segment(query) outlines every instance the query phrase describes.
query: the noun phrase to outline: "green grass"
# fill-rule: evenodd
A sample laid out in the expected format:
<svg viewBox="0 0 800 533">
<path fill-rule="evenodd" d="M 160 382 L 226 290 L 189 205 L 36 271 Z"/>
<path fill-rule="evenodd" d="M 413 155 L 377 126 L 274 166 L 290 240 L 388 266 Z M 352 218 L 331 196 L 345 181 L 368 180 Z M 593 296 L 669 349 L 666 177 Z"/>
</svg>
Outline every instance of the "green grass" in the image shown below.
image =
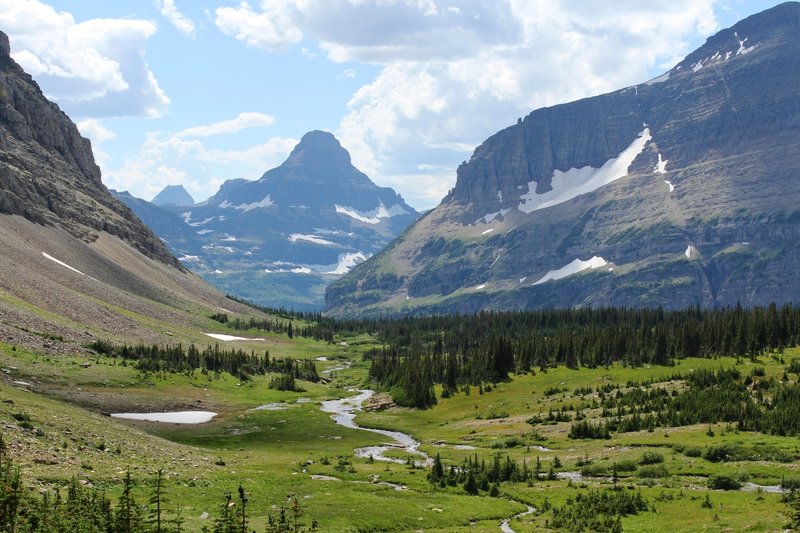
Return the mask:
<svg viewBox="0 0 800 533">
<path fill-rule="evenodd" d="M 559 505 L 581 490 L 612 487 L 607 475 L 572 484 L 564 480 L 502 484 L 500 498 L 467 496 L 460 487 L 433 490 L 423 469 L 353 458 L 353 449 L 386 441 L 384 436 L 339 426 L 319 410 L 319 401 L 351 394 L 347 389 L 364 386 L 368 368 L 361 355 L 376 342 L 367 335 L 325 343 L 252 331 L 238 334 L 268 339 L 258 345 L 275 357 L 328 358 L 316 363 L 320 372 L 350 361 L 354 364 L 333 374 L 331 384 L 299 382 L 306 392 L 294 393 L 268 389 L 269 375 L 243 383 L 228 375 L 144 375 L 112 358 L 72 356 L 48 357 L 0 342 L 0 367 L 10 369 L 8 380 L 32 381 L 34 393 L 0 385 L 0 422 L 6 439 L 35 490 L 61 485 L 75 475 L 116 497 L 127 466 L 140 483 L 135 492 L 139 502 L 147 499 L 146 481 L 159 466 L 167 473 L 168 500 L 182 507 L 190 531 L 211 523 L 199 517 L 205 512 L 215 515 L 226 494 L 242 484 L 249 493 L 253 529 L 262 530 L 267 515 L 297 496 L 307 517 L 316 517 L 324 531 L 498 531 L 500 521 L 525 510 L 525 503 L 541 508 L 545 501 Z M 642 491 L 652 510 L 622 520 L 628 531 L 778 531 L 784 526 L 786 508 L 779 495 L 706 490 L 706 477 L 717 474 L 747 475 L 752 483 L 777 485 L 783 476 L 798 477 L 797 462 L 749 461 L 715 463 L 679 452 L 683 449 L 729 443 L 747 447 L 771 447 L 796 457 L 800 454 L 798 439 L 737 431 L 723 424 L 681 427 L 612 435 L 610 440 L 568 440 L 569 422 L 537 426 L 537 439 L 528 418 L 565 406 L 591 405 L 592 396 L 574 396 L 575 388 L 666 378 L 677 372 L 737 365 L 735 359 L 686 359 L 674 367 L 571 369 L 561 367 L 511 378 L 482 394 L 473 386 L 469 395 L 461 392 L 424 411 L 400 408 L 358 415 L 359 424 L 408 432 L 421 442 L 424 452 L 440 455 L 447 466 L 474 455 L 489 460 L 498 452 L 534 465 L 538 457 L 545 472 L 559 459 L 562 471 L 581 471 L 578 463 L 588 460 L 602 471 L 621 461 L 637 462 L 645 451 L 661 453 L 669 476 L 645 481 L 636 470 L 621 473 L 620 485 Z M 211 423 L 195 426 L 122 421 L 95 413 L 110 406 L 142 410 L 196 405 L 220 413 Z M 511 526 L 518 532 L 546 530 L 549 512 L 514 519 Z M 743 362 L 738 367 L 747 375 L 753 366 L 763 366 L 768 376 L 782 376 L 784 367 L 775 358 L 763 356 L 757 363 Z M 44 435 L 23 428 L 13 415 L 25 414 Z M 282 410 L 252 410 L 258 405 L 280 403 Z M 492 447 L 513 439 L 524 445 L 500 449 Z M 713 505 L 711 511 L 700 506 L 708 493 Z M 336 469 L 340 456 L 353 465 Z M 587 416 L 596 417 L 599 410 L 586 407 Z M 554 388 L 567 390 L 546 396 L 545 391 Z M 680 389 L 682 382 L 660 385 Z M 337 478 L 333 480 L 312 479 L 311 475 Z"/>
</svg>

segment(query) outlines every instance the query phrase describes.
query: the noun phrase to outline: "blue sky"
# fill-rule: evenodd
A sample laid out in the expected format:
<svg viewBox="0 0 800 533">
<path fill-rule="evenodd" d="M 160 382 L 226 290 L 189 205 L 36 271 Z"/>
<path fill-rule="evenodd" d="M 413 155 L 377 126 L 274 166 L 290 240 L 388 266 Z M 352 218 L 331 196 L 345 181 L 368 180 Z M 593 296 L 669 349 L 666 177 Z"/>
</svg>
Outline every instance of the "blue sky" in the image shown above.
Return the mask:
<svg viewBox="0 0 800 533">
<path fill-rule="evenodd" d="M 457 167 L 482 140 L 538 107 L 564 102 L 638 83 L 664 72 L 716 31 L 780 2 L 755 0 L 563 0 L 63 0 L 0 0 L 0 28 L 10 36 L 13 56 L 92 140 L 105 185 L 149 199 L 167 184 L 183 184 L 199 202 L 214 193 L 224 179 L 255 178 L 282 162 L 303 134 L 316 128 L 333 132 L 353 156 L 354 163 L 380 185 L 393 187 L 416 209 L 433 208 L 455 183 Z"/>
</svg>

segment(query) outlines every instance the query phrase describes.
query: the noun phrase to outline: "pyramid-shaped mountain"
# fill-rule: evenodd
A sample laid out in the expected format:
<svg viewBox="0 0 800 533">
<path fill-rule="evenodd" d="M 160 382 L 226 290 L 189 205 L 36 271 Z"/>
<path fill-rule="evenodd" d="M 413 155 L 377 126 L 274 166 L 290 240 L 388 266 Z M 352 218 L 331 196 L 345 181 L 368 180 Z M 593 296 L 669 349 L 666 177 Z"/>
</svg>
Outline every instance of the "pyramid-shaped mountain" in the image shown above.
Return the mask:
<svg viewBox="0 0 800 533">
<path fill-rule="evenodd" d="M 184 264 L 227 292 L 265 305 L 291 307 L 295 309 L 321 309 L 326 285 L 383 248 L 419 216 L 393 189 L 379 187 L 352 165 L 349 154 L 331 133 L 312 131 L 304 135 L 283 164 L 267 172 L 257 181 L 229 180 L 207 201 L 188 208 L 169 207 L 195 236 L 195 240 L 176 235 L 175 228 L 155 222 L 154 229 Z M 138 214 L 152 220 L 152 213 L 145 215 L 142 207 L 128 203 Z"/>
<path fill-rule="evenodd" d="M 748 18 L 716 34 L 667 73 L 645 83 L 600 96 L 535 111 L 486 140 L 457 171 L 457 184 L 439 206 L 419 221 L 386 250 L 328 288 L 327 303 L 333 313 L 430 312 L 580 306 L 617 306 L 714 307 L 800 301 L 800 182 L 800 3 L 789 2 Z"/>
<path fill-rule="evenodd" d="M 151 203 L 163 207 L 185 207 L 194 205 L 194 200 L 182 185 L 168 185 L 151 200 Z"/>
</svg>

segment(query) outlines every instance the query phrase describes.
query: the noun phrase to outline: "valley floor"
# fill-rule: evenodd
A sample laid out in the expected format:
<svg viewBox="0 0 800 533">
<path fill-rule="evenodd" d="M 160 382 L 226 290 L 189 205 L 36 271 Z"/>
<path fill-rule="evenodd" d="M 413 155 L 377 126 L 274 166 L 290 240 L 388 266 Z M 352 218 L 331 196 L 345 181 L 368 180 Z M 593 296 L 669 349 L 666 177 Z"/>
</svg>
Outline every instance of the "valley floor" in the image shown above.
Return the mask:
<svg viewBox="0 0 800 533">
<path fill-rule="evenodd" d="M 757 362 L 728 359 L 685 359 L 670 367 L 573 369 L 554 368 L 443 398 L 432 409 L 418 410 L 395 407 L 357 414 L 359 425 L 405 432 L 421 442 L 421 450 L 455 473 L 473 458 L 491 465 L 497 457 L 540 472 L 527 482 L 504 481 L 470 496 L 463 483 L 444 487 L 431 483 L 419 457 L 398 449 L 385 452 L 395 463 L 354 456 L 354 449 L 390 441 L 387 436 L 338 425 L 321 408 L 321 401 L 353 395 L 365 382 L 368 368 L 361 355 L 374 344 L 369 337 L 352 338 L 338 344 L 268 335 L 262 345 L 273 355 L 314 359 L 327 383 L 300 382 L 304 392 L 282 392 L 268 388 L 269 375 L 242 382 L 226 374 L 144 374 L 114 357 L 51 357 L 0 343 L 0 363 L 5 381 L 0 388 L 0 423 L 9 454 L 20 467 L 32 494 L 63 487 L 75 476 L 83 486 L 98 488 L 117 498 L 128 468 L 136 482 L 137 501 L 148 502 L 151 478 L 160 467 L 166 474 L 167 514 L 180 509 L 189 531 L 212 526 L 228 493 L 242 485 L 247 492 L 250 527 L 263 532 L 268 518 L 298 500 L 306 525 L 314 518 L 322 531 L 502 531 L 547 531 L 554 523 L 554 510 L 593 491 L 617 490 L 642 496 L 645 507 L 620 519 L 625 531 L 783 531 L 789 518 L 782 487 L 799 481 L 797 438 L 741 431 L 727 424 L 697 425 L 612 434 L 610 439 L 569 439 L 571 422 L 545 421 L 550 413 L 581 411 L 587 420 L 600 420 L 597 389 L 628 390 L 632 381 L 679 391 L 687 384 L 674 376 L 704 369 L 738 368 L 743 375 L 762 367 L 766 378 L 782 379 L 790 354 L 761 357 Z M 205 410 L 219 413 L 210 423 L 190 425 L 120 420 L 106 416 L 111 411 Z M 705 450 L 722 445 L 749 453 L 712 462 Z M 712 476 L 729 476 L 741 484 L 741 490 L 709 490 Z"/>
</svg>

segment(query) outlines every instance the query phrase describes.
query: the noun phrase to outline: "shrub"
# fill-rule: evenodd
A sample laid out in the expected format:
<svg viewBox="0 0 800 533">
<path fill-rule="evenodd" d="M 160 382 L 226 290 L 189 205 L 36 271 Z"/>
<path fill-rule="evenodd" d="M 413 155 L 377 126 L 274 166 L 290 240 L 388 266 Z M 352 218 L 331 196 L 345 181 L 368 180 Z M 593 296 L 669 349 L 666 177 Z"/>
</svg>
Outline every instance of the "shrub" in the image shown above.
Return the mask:
<svg viewBox="0 0 800 533">
<path fill-rule="evenodd" d="M 663 478 L 669 475 L 668 469 L 662 464 L 655 465 L 648 465 L 642 466 L 639 470 L 637 475 L 641 478 Z"/>
<path fill-rule="evenodd" d="M 637 470 L 637 463 L 630 459 L 626 459 L 616 463 L 616 467 L 618 472 L 633 472 Z"/>
<path fill-rule="evenodd" d="M 691 446 L 686 448 L 683 452 L 687 457 L 701 457 L 703 452 L 702 448 L 698 446 Z"/>
<path fill-rule="evenodd" d="M 716 490 L 738 490 L 741 488 L 741 484 L 738 480 L 731 476 L 719 474 L 717 475 L 712 475 L 708 480 L 708 488 Z"/>
<path fill-rule="evenodd" d="M 664 461 L 664 457 L 661 453 L 653 452 L 645 452 L 638 461 L 640 465 L 649 465 L 663 463 Z"/>
</svg>

